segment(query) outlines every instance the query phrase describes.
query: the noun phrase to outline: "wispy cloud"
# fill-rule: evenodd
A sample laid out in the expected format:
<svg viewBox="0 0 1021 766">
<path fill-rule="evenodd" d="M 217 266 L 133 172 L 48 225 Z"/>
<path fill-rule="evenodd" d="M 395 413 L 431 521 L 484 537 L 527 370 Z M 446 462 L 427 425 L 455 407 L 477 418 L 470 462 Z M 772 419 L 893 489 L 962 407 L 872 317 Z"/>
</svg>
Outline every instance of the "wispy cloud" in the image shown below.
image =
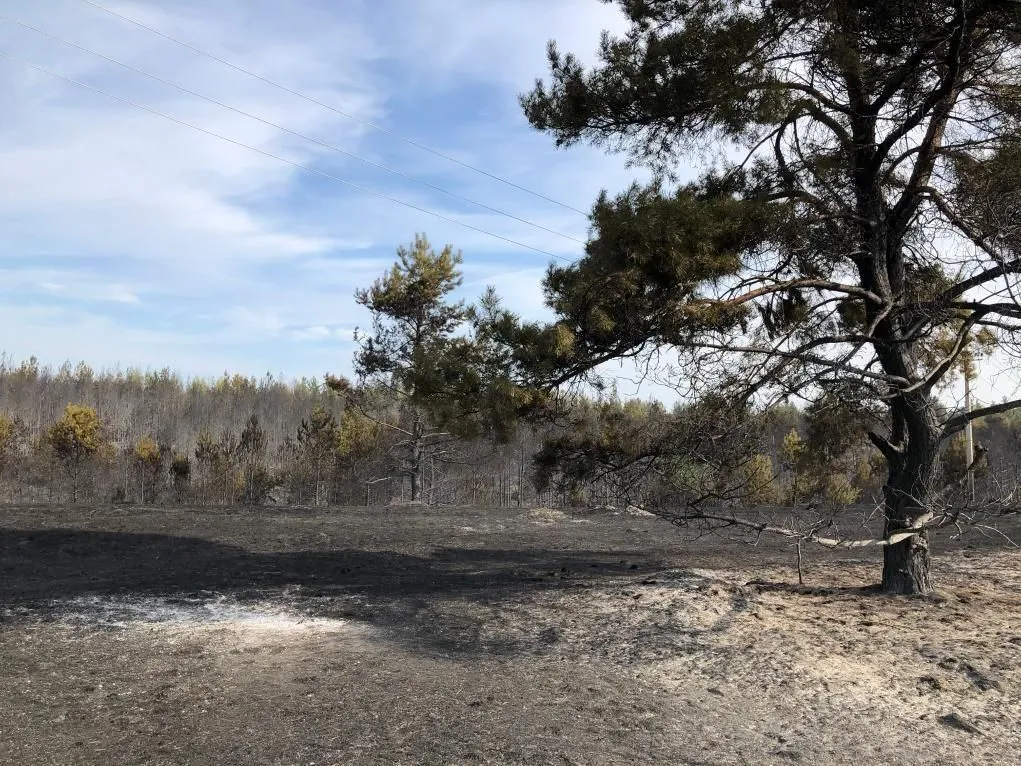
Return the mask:
<svg viewBox="0 0 1021 766">
<path fill-rule="evenodd" d="M 581 255 L 582 245 L 468 204 L 274 129 L 0 20 L 0 50 L 216 133 L 467 224 L 471 229 L 376 197 L 1 59 L 0 86 L 5 95 L 5 118 L 0 124 L 0 158 L 6 182 L 0 186 L 0 289 L 5 295 L 0 321 L 19 330 L 0 339 L 0 349 L 16 357 L 36 354 L 46 362 L 81 357 L 95 365 L 171 366 L 189 374 L 280 371 L 297 376 L 349 370 L 353 328 L 369 320 L 352 298 L 393 260 L 395 249 L 425 231 L 436 246 L 451 243 L 465 252 L 465 296 L 495 283 L 509 307 L 531 318 L 545 314 L 539 280 L 551 257 L 488 235 L 484 231 L 569 259 Z M 591 58 L 603 28 L 621 29 L 624 21 L 614 6 L 590 0 L 435 0 L 428 3 L 304 0 L 283 4 L 266 0 L 105 0 L 111 8 L 344 111 L 584 211 L 601 189 L 620 190 L 637 175 L 622 160 L 593 149 L 555 150 L 550 138 L 529 129 L 516 98 L 546 72 L 545 41 L 556 37 L 566 49 Z M 227 68 L 75 0 L 0 0 L 0 12 L 243 110 L 582 241 L 589 225 L 585 216 L 508 186 Z"/>
</svg>

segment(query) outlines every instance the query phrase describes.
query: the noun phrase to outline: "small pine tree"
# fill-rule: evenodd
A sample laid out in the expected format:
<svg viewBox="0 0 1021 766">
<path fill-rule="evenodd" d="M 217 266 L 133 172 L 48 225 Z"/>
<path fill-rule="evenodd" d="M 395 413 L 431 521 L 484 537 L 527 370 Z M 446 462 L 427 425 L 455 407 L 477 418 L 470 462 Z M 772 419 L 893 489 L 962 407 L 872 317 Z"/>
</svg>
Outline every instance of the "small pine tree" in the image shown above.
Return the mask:
<svg viewBox="0 0 1021 766">
<path fill-rule="evenodd" d="M 175 454 L 170 465 L 170 471 L 176 501 L 181 502 L 187 493 L 191 475 L 191 462 L 187 455 L 181 454 Z"/>
<path fill-rule="evenodd" d="M 412 501 L 420 501 L 427 456 L 441 443 L 452 440 L 452 434 L 436 427 L 439 421 L 454 423 L 452 403 L 464 399 L 457 392 L 457 380 L 467 380 L 467 366 L 460 363 L 460 357 L 471 345 L 454 334 L 473 316 L 464 302 L 450 302 L 447 297 L 463 282 L 459 268 L 463 257 L 449 245 L 437 254 L 424 236 L 418 235 L 410 247 L 399 247 L 397 262 L 369 288 L 356 292 L 356 301 L 373 313 L 373 332 L 363 339 L 355 358 L 355 367 L 361 387 L 356 389 L 343 379 L 327 377 L 327 385 L 351 401 L 367 388 L 375 387 L 390 393 L 399 402 L 400 414 L 396 422 L 385 422 L 389 428 L 400 435 L 403 455 L 401 470 L 410 480 Z"/>
<path fill-rule="evenodd" d="M 145 436 L 135 445 L 134 458 L 138 468 L 139 475 L 140 501 L 145 504 L 147 498 L 155 499 L 157 488 L 156 484 L 163 455 L 158 443 L 150 436 Z"/>
<path fill-rule="evenodd" d="M 241 467 L 243 484 L 243 499 L 246 504 L 261 504 L 277 484 L 266 464 L 267 437 L 256 415 L 252 414 L 241 434 L 237 448 L 238 461 Z"/>
<path fill-rule="evenodd" d="M 77 404 L 68 404 L 61 418 L 49 427 L 46 433 L 46 441 L 59 461 L 65 468 L 71 480 L 71 502 L 78 502 L 81 475 L 83 470 L 100 452 L 105 445 L 102 424 L 94 408 Z"/>
</svg>

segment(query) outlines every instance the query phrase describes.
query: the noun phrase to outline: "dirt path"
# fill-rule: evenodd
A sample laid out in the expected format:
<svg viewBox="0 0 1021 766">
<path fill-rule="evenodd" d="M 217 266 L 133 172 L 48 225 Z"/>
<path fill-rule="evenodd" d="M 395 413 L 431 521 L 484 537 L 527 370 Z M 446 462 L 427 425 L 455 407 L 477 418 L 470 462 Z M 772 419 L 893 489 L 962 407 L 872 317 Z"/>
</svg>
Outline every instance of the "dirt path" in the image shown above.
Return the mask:
<svg viewBox="0 0 1021 766">
<path fill-rule="evenodd" d="M 890 599 L 860 588 L 879 575 L 874 560 L 812 557 L 806 575 L 817 590 L 792 588 L 791 551 L 768 543 L 752 548 L 719 538 L 687 541 L 662 521 L 622 516 L 543 519 L 517 513 L 466 509 L 258 511 L 21 508 L 0 510 L 0 763 L 35 764 L 586 764 L 1013 764 L 1021 747 L 1021 556 L 985 541 L 942 543 L 937 576 L 946 596 L 943 601 Z"/>
</svg>

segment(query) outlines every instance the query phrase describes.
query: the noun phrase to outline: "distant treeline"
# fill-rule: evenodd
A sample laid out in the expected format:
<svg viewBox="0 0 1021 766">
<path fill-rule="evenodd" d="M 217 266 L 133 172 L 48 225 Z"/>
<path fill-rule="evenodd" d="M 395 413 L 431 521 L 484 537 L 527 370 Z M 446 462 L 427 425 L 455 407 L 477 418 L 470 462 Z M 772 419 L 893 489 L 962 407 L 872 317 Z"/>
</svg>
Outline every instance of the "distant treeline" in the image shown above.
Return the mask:
<svg viewBox="0 0 1021 766">
<path fill-rule="evenodd" d="M 84 363 L 48 369 L 33 358 L 19 364 L 0 358 L 0 498 L 5 502 L 87 502 L 383 504 L 410 498 L 406 467 L 401 463 L 400 432 L 387 427 L 385 400 L 374 418 L 344 407 L 343 401 L 316 378 L 290 381 L 225 374 L 216 380 L 184 379 L 168 369 L 97 372 Z M 554 424 L 521 423 L 499 442 L 488 438 L 439 441 L 425 455 L 423 502 L 452 504 L 550 506 L 670 502 L 720 480 L 681 460 L 636 478 L 635 472 L 571 473 L 572 454 L 587 440 L 622 439 L 675 425 L 680 409 L 668 410 L 658 403 L 577 398 L 569 414 Z M 737 468 L 743 489 L 730 502 L 740 504 L 850 503 L 873 501 L 881 488 L 880 462 L 860 436 L 860 423 L 834 409 L 806 413 L 786 405 L 755 416 L 756 447 Z M 977 491 L 1021 479 L 1021 420 L 999 417 L 987 419 L 976 432 L 982 458 Z M 944 457 L 948 486 L 963 474 L 963 441 L 956 440 Z"/>
<path fill-rule="evenodd" d="M 185 379 L 168 369 L 145 371 L 134 369 L 97 372 L 85 363 L 66 363 L 55 370 L 32 359 L 19 363 L 0 359 L 0 497 L 7 502 L 87 501 L 104 502 L 113 500 L 223 503 L 279 501 L 298 503 L 375 504 L 401 500 L 404 480 L 392 450 L 396 436 L 387 429 L 343 408 L 343 402 L 318 379 L 280 380 L 269 374 L 261 378 L 225 374 L 217 379 Z M 433 456 L 426 474 L 431 502 L 500 504 L 517 503 L 523 489 L 530 504 L 539 499 L 526 473 L 542 436 L 523 430 L 519 438 L 500 445 L 483 442 L 450 444 Z M 96 417 L 98 439 L 93 450 L 85 449 L 74 428 L 88 428 L 79 410 L 84 409 Z M 68 444 L 62 453 L 58 437 L 66 433 Z"/>
</svg>

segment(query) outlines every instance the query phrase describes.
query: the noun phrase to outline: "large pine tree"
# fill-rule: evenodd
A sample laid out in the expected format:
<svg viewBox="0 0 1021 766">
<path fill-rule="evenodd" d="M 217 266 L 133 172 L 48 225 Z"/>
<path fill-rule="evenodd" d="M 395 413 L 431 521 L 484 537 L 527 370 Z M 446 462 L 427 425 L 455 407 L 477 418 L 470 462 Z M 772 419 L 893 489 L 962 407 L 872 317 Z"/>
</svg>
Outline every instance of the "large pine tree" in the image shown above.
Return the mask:
<svg viewBox="0 0 1021 766">
<path fill-rule="evenodd" d="M 885 420 L 868 435 L 887 463 L 883 586 L 889 593 L 924 593 L 932 590 L 927 530 L 941 518 L 937 500 L 941 448 L 971 420 L 1020 406 L 1017 400 L 963 414 L 942 407 L 935 393 L 982 330 L 995 332 L 1002 346 L 1017 340 L 1021 312 L 1018 297 L 1017 177 L 1021 120 L 1021 26 L 1017 3 L 999 0 L 617 0 L 631 23 L 626 35 L 602 38 L 598 64 L 589 69 L 550 43 L 551 78 L 521 98 L 531 125 L 552 134 L 561 147 L 585 141 L 624 151 L 656 172 L 657 182 L 598 199 L 592 213 L 594 231 L 584 258 L 574 265 L 550 267 L 544 286 L 559 322 L 547 333 L 530 330 L 533 341 L 545 339 L 554 350 L 518 356 L 554 383 L 582 375 L 609 359 L 668 350 L 682 357 L 679 380 L 735 398 L 798 395 L 811 400 L 836 390 L 886 410 Z M 697 181 L 676 185 L 675 172 L 681 159 L 701 162 L 705 172 Z"/>
</svg>

